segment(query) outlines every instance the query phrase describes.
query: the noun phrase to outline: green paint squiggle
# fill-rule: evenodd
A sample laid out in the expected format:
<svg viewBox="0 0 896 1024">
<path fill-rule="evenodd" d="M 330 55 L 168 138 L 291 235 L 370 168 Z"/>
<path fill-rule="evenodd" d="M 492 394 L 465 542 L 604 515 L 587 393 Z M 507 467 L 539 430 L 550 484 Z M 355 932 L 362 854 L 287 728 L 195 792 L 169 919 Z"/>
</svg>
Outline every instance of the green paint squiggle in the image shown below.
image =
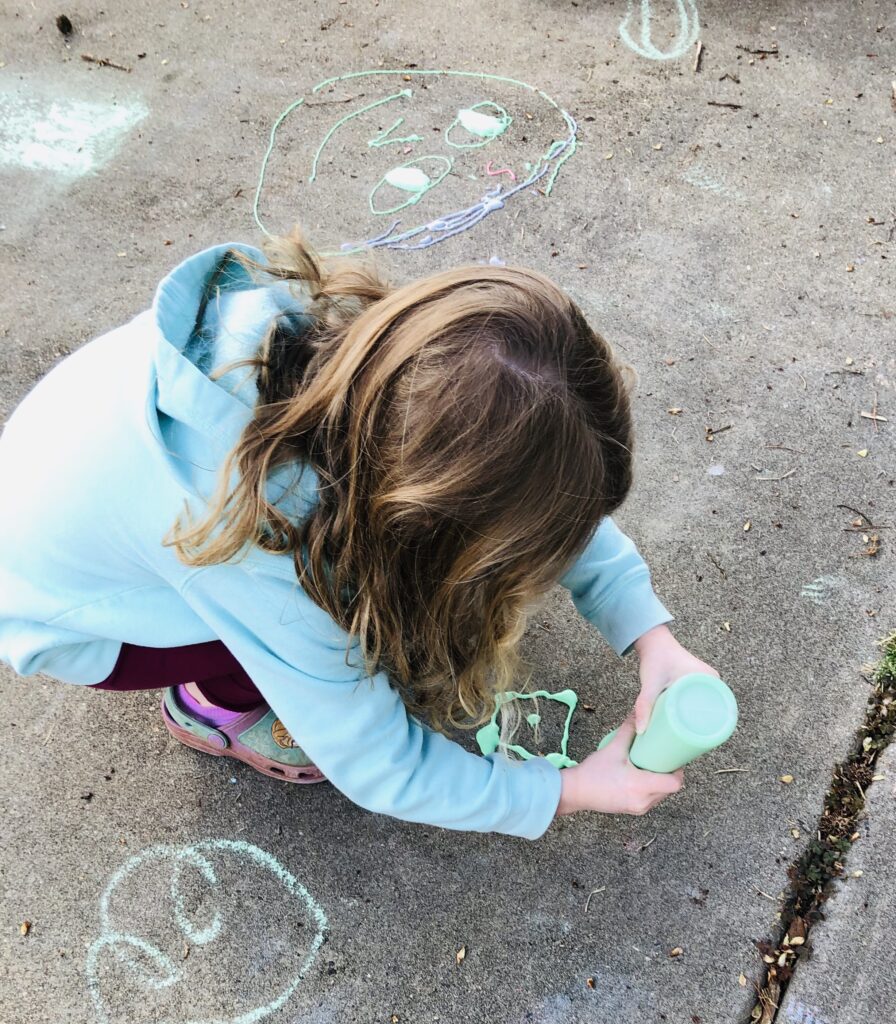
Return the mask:
<svg viewBox="0 0 896 1024">
<path fill-rule="evenodd" d="M 390 138 L 391 133 L 401 126 L 405 122 L 405 117 L 399 117 L 392 125 L 391 127 L 382 132 L 372 140 L 368 140 L 367 144 L 369 148 L 379 148 L 387 145 L 418 142 L 423 140 L 421 136 L 414 134 L 407 137 L 400 137 Z"/>
<path fill-rule="evenodd" d="M 571 722 L 578 700 L 577 694 L 571 688 L 554 693 L 542 690 L 525 693 L 509 691 L 496 697 L 496 706 L 489 723 L 478 730 L 476 740 L 483 755 L 493 754 L 500 746 L 500 728 L 497 723 L 498 716 L 503 705 L 513 700 L 523 700 L 541 698 L 552 700 L 567 706 L 568 710 L 564 725 L 560 751 L 547 754 L 545 759 L 557 768 L 573 767 L 578 763 L 568 757 L 568 745 Z M 525 760 L 531 759 L 537 756 L 520 745 L 507 743 L 506 748 Z M 539 716 L 529 715 L 527 719 L 532 726 L 536 725 L 531 720 Z"/>
<path fill-rule="evenodd" d="M 329 129 L 317 150 L 314 157 L 309 182 L 315 182 L 318 162 L 323 149 L 338 129 L 351 120 L 371 110 L 397 99 L 410 97 L 413 92 L 409 89 L 402 89 L 396 93 L 366 105 L 342 117 Z"/>
</svg>

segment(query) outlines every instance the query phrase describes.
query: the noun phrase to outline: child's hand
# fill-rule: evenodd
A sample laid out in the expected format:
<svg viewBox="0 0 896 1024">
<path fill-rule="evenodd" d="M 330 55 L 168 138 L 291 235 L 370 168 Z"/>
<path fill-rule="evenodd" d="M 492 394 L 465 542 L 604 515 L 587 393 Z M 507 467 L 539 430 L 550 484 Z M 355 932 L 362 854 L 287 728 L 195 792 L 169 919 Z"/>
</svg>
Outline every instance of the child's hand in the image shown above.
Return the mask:
<svg viewBox="0 0 896 1024">
<path fill-rule="evenodd" d="M 634 714 L 636 732 L 640 734 L 647 728 L 653 706 L 660 693 L 682 676 L 692 673 L 704 673 L 718 678 L 720 673 L 691 654 L 676 640 L 667 626 L 662 625 L 650 630 L 634 643 L 639 656 L 641 689 L 635 705 Z"/>
<path fill-rule="evenodd" d="M 562 790 L 557 816 L 583 810 L 640 815 L 644 815 L 666 797 L 679 791 L 683 784 L 683 770 L 668 774 L 653 773 L 636 768 L 628 758 L 628 752 L 635 735 L 633 717 L 629 717 L 619 728 L 617 734 L 607 746 L 589 756 L 577 766 L 561 770 Z"/>
</svg>

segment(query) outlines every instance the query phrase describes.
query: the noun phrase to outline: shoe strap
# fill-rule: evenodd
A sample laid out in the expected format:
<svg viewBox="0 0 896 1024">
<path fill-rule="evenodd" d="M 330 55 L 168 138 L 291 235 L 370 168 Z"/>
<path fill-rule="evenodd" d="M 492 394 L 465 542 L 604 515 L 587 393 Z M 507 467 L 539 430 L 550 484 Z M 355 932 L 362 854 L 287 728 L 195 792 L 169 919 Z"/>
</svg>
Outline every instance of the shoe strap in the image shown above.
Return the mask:
<svg viewBox="0 0 896 1024">
<path fill-rule="evenodd" d="M 164 699 L 167 712 L 177 725 L 220 749 L 225 749 L 230 746 L 230 740 L 223 732 L 190 715 L 182 708 L 177 700 L 176 687 L 168 687 L 165 693 Z"/>
</svg>

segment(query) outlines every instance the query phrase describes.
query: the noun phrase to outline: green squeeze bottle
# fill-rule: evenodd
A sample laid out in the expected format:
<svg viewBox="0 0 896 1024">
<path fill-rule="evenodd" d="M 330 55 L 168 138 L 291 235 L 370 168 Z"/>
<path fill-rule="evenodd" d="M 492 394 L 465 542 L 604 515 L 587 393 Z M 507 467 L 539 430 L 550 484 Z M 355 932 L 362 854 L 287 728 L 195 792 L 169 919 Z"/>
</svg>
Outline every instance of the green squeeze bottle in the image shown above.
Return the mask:
<svg viewBox="0 0 896 1024">
<path fill-rule="evenodd" d="M 730 688 L 716 677 L 701 673 L 693 673 L 680 678 L 663 691 L 655 702 L 646 731 L 634 739 L 629 754 L 630 761 L 638 768 L 659 773 L 670 773 L 725 742 L 733 733 L 737 725 L 738 711 L 736 700 Z M 615 736 L 616 729 L 600 741 L 597 749 L 602 749 Z"/>
</svg>

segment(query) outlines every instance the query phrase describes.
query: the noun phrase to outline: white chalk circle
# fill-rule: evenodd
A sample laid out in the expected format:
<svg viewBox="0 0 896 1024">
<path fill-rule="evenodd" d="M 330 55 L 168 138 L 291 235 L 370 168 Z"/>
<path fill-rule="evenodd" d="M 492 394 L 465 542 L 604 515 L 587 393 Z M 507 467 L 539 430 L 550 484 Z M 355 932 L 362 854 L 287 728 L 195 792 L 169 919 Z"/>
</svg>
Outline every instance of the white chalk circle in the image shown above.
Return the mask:
<svg viewBox="0 0 896 1024">
<path fill-rule="evenodd" d="M 255 1024 L 282 1008 L 293 995 L 316 958 L 328 927 L 325 913 L 303 885 L 270 854 L 244 841 L 211 840 L 183 846 L 158 845 L 129 858 L 113 875 L 99 900 L 100 934 L 88 951 L 85 968 L 87 986 L 99 1024 L 118 1024 L 121 1016 L 112 1014 L 103 990 L 101 967 L 110 959 L 144 992 L 145 1007 L 154 1024 Z M 295 946 L 308 947 L 300 963 L 290 968 L 288 978 L 275 983 L 277 991 L 266 993 L 263 1004 L 233 1012 L 234 999 L 221 998 L 221 1005 L 229 1004 L 230 1012 L 185 1020 L 185 1012 L 164 1021 L 148 1008 L 149 995 L 182 984 L 192 997 L 204 986 L 190 977 L 196 958 L 188 959 L 191 947 L 204 947 L 226 939 L 226 920 L 265 901 L 271 894 L 254 891 L 250 882 L 227 889 L 220 885 L 221 859 L 239 862 L 241 875 L 256 874 L 275 885 L 276 906 L 289 915 L 297 929 L 309 922 L 313 935 L 303 930 L 301 942 L 269 943 L 278 952 L 286 944 L 290 955 L 295 955 Z M 159 901 L 152 896 L 152 868 L 170 868 L 167 893 L 170 915 L 178 928 L 178 941 L 186 952 L 176 958 L 163 950 L 157 936 L 128 931 L 121 919 L 128 916 L 128 905 L 112 910 L 113 900 L 129 888 L 152 902 L 153 911 L 160 914 Z M 214 901 L 214 910 L 201 921 L 194 920 L 184 893 L 184 873 L 193 870 L 204 894 Z M 244 950 L 246 962 L 264 948 L 267 936 L 254 934 Z M 229 970 L 228 977 L 238 985 L 243 981 Z M 140 1024 L 135 1018 L 128 1024 Z"/>
</svg>

